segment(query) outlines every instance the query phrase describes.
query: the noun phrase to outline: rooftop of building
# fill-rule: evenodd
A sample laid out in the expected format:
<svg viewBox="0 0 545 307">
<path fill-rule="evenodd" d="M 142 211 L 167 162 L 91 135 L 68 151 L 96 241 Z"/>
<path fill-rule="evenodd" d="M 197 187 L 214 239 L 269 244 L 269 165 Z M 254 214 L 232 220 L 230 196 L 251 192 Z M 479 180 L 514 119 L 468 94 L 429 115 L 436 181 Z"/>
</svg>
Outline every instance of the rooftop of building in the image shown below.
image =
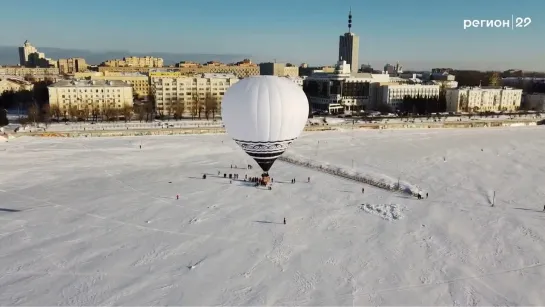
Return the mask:
<svg viewBox="0 0 545 307">
<path fill-rule="evenodd" d="M 446 89 L 449 90 L 476 90 L 474 91 L 482 90 L 486 91 L 487 90 L 518 90 L 522 91 L 522 89 L 518 89 L 510 87 L 504 86 L 465 86 L 455 89 Z"/>
<path fill-rule="evenodd" d="M 136 72 L 118 72 L 120 73 L 110 74 L 104 74 L 104 76 L 109 77 L 114 77 L 118 76 L 125 77 L 146 77 L 147 79 L 147 75 L 142 73 Z"/>
<path fill-rule="evenodd" d="M 23 85 L 32 85 L 32 83 L 25 80 L 24 79 L 17 76 L 2 75 L 4 76 L 0 76 L 0 81 L 2 81 L 4 80 L 16 83 Z"/>
<path fill-rule="evenodd" d="M 225 73 L 204 73 L 200 76 L 203 78 L 228 79 L 234 79 L 238 78 L 233 74 Z"/>
<path fill-rule="evenodd" d="M 123 81 L 117 80 L 61 80 L 49 86 L 50 87 L 129 87 L 130 85 Z"/>
</svg>

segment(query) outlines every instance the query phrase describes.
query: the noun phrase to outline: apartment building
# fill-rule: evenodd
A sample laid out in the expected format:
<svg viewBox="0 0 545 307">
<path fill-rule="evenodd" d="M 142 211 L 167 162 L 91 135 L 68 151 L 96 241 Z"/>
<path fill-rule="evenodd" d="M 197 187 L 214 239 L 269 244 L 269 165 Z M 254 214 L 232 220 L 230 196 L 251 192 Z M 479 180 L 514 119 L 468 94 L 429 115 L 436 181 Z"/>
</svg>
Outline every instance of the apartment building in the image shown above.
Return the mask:
<svg viewBox="0 0 545 307">
<path fill-rule="evenodd" d="M 182 75 L 201 74 L 205 73 L 226 74 L 232 74 L 239 78 L 243 78 L 255 75 L 260 75 L 260 69 L 259 65 L 252 63 L 249 59 L 245 59 L 245 60 L 232 64 L 227 65 L 219 62 L 213 61 L 208 62 L 202 65 L 197 63 L 191 62 L 181 62 L 176 65 Z"/>
<path fill-rule="evenodd" d="M 446 89 L 446 96 L 447 112 L 472 112 L 495 111 L 515 111 L 520 108 L 522 97 L 522 90 L 505 87 L 461 87 L 463 88 L 451 89 Z"/>
<path fill-rule="evenodd" d="M 83 72 L 87 70 L 88 66 L 84 58 L 69 58 L 67 59 L 59 59 L 57 62 L 57 66 L 59 69 L 59 73 L 64 74 L 71 74 L 79 72 Z"/>
<path fill-rule="evenodd" d="M 139 98 L 143 98 L 147 97 L 150 93 L 150 80 L 148 76 L 144 74 L 138 73 L 100 72 L 85 72 L 83 73 L 75 73 L 74 76 L 75 79 L 101 80 L 112 81 L 122 81 L 132 86 L 134 95 L 135 93 Z"/>
<path fill-rule="evenodd" d="M 135 73 L 139 73 L 148 74 L 151 68 L 147 67 L 139 67 L 125 66 L 99 66 L 98 69 L 99 72 L 116 72 Z"/>
<path fill-rule="evenodd" d="M 274 63 L 270 62 L 268 63 L 263 63 L 259 64 L 260 72 L 261 75 L 270 75 L 286 77 L 286 76 L 293 77 L 299 77 L 299 67 L 284 63 Z"/>
<path fill-rule="evenodd" d="M 130 56 L 132 57 L 125 57 L 122 59 L 114 59 L 103 62 L 100 66 L 117 67 L 145 67 L 149 68 L 158 67 L 163 67 L 164 61 L 162 58 L 158 58 L 150 56 L 140 57 Z"/>
<path fill-rule="evenodd" d="M 187 77 L 188 76 L 165 77 L 157 77 L 151 78 L 151 90 L 154 96 L 156 105 L 156 110 L 165 114 L 170 114 L 175 106 L 183 105 L 183 115 L 189 115 L 194 112 L 199 108 L 203 109 L 208 102 L 213 101 L 215 104 L 216 115 L 220 113 L 221 105 L 221 100 L 226 90 L 232 85 L 240 80 L 234 74 L 222 74 L 206 73 L 199 76 Z"/>
<path fill-rule="evenodd" d="M 48 87 L 49 99 L 49 103 L 51 107 L 58 107 L 63 113 L 72 107 L 76 107 L 80 110 L 86 109 L 89 110 L 97 110 L 102 111 L 107 107 L 119 109 L 124 107 L 133 105 L 133 94 L 131 85 L 121 81 L 93 80 L 63 80 L 53 84 Z"/>
<path fill-rule="evenodd" d="M 19 78 L 0 76 L 0 95 L 5 92 L 10 91 L 12 91 L 16 92 L 24 90 L 32 90 L 33 88 L 33 84 L 29 82 Z"/>
<path fill-rule="evenodd" d="M 37 81 L 41 81 L 48 80 L 56 81 L 60 79 L 59 70 L 58 68 L 35 68 L 16 66 L 11 67 L 0 67 L 0 76 L 12 76 L 16 77 L 21 78 L 29 77 Z"/>
</svg>

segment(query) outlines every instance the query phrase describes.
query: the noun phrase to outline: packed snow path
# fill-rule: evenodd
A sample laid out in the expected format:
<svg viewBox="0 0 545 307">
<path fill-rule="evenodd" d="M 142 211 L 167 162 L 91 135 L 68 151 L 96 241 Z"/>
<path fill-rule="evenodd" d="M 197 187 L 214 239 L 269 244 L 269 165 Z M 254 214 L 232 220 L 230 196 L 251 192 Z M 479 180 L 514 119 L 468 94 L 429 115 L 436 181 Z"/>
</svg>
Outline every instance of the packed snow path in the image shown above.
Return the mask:
<svg viewBox="0 0 545 307">
<path fill-rule="evenodd" d="M 289 151 L 337 165 L 352 165 L 361 170 L 400 176 L 425 187 L 430 198 L 421 200 L 369 186 L 362 196 L 360 183 L 280 162 L 271 172 L 275 182 L 271 191 L 220 178 L 229 173 L 261 175 L 254 163 L 226 135 L 79 139 L 39 139 L 23 138 L 0 145 L 0 305 L 416 305 L 545 305 L 543 285 L 545 278 L 545 237 L 543 208 L 545 173 L 545 130 L 536 128 L 478 130 L 374 131 L 305 134 Z M 239 169 L 250 162 L 254 170 Z M 495 190 L 495 208 L 490 207 Z"/>
<path fill-rule="evenodd" d="M 363 173 L 357 170 L 351 169 L 344 167 L 332 165 L 328 163 L 320 161 L 315 161 L 302 156 L 286 153 L 284 155 L 278 158 L 279 160 L 296 165 L 301 166 L 348 179 L 353 180 L 377 187 L 384 189 L 395 191 L 400 191 L 414 196 L 425 195 L 425 192 L 423 191 L 415 185 L 404 181 L 399 181 L 386 175 L 367 172 Z"/>
</svg>

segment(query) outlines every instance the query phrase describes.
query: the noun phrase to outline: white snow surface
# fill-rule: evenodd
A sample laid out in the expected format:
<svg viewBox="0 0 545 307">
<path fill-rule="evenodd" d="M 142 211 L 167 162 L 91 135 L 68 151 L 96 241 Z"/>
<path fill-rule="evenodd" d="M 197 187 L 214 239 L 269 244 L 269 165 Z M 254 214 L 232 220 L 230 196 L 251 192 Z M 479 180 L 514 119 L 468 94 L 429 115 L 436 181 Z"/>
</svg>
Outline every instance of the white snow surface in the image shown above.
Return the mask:
<svg viewBox="0 0 545 307">
<path fill-rule="evenodd" d="M 366 212 L 380 217 L 386 220 L 391 221 L 400 219 L 404 216 L 402 212 L 404 208 L 402 208 L 395 204 L 363 204 L 361 207 L 362 210 Z"/>
<path fill-rule="evenodd" d="M 543 210 L 545 191 L 545 131 L 542 126 L 517 128 L 331 132 L 306 133 L 287 151 L 341 167 L 379 173 L 420 185 L 430 196 L 422 200 L 280 161 L 270 170 L 275 182 L 271 191 L 223 178 L 223 173 L 238 173 L 240 177 L 261 175 L 255 163 L 226 135 L 40 139 L 24 137 L 0 145 L 0 305 L 420 305 L 545 305 L 545 214 Z M 230 164 L 241 166 L 251 163 L 254 170 L 230 169 Z M 495 207 L 490 207 L 495 190 Z"/>
</svg>

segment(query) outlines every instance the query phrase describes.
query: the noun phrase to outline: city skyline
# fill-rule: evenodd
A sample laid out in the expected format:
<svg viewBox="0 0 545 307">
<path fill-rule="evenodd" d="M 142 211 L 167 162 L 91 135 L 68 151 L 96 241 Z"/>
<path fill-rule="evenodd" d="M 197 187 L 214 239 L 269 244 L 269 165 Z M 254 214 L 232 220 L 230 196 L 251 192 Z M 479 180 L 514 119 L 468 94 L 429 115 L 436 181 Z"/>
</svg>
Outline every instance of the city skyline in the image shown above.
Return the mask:
<svg viewBox="0 0 545 307">
<path fill-rule="evenodd" d="M 338 56 L 338 37 L 348 31 L 346 21 L 348 10 L 352 7 L 353 21 L 352 31 L 360 37 L 359 64 L 369 64 L 380 70 L 384 64 L 398 61 L 408 69 L 428 69 L 435 66 L 459 68 L 490 69 L 520 69 L 545 71 L 545 60 L 539 52 L 545 48 L 545 41 L 537 39 L 544 30 L 545 11 L 536 9 L 544 4 L 535 0 L 528 0 L 516 3 L 505 1 L 472 2 L 465 0 L 443 4 L 438 8 L 436 2 L 424 0 L 415 4 L 402 1 L 383 3 L 364 3 L 349 0 L 338 3 L 324 3 L 314 7 L 305 2 L 290 2 L 283 0 L 272 3 L 241 0 L 230 4 L 214 0 L 195 3 L 164 0 L 159 7 L 138 0 L 129 2 L 124 0 L 109 3 L 99 0 L 76 7 L 62 4 L 61 0 L 54 6 L 45 6 L 37 10 L 27 10 L 38 1 L 31 0 L 24 3 L 11 2 L 2 5 L 7 17 L 0 20 L 0 27 L 7 28 L 23 18 L 27 20 L 1 36 L 0 44 L 6 46 L 20 46 L 27 39 L 38 48 L 52 47 L 102 52 L 127 49 L 127 57 L 133 53 L 224 54 L 248 54 L 254 62 L 272 61 L 326 65 L 335 63 Z M 532 24 L 527 28 L 514 30 L 502 28 L 474 29 L 463 30 L 463 19 L 510 19 L 512 15 L 532 18 Z"/>
</svg>

